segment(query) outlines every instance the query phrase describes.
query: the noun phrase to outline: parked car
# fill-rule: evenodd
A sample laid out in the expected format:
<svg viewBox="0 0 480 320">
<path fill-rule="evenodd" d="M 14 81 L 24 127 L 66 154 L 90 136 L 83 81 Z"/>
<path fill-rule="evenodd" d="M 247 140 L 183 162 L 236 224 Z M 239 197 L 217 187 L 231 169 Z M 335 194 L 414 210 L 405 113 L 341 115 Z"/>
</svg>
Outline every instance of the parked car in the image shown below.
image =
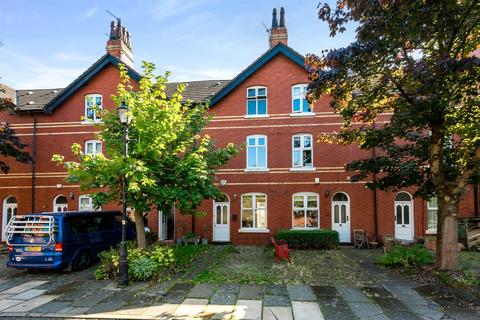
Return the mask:
<svg viewBox="0 0 480 320">
<path fill-rule="evenodd" d="M 62 212 L 19 215 L 14 216 L 9 222 L 6 229 L 7 243 L 9 247 L 9 259 L 6 267 L 30 269 L 62 269 L 79 270 L 88 267 L 100 252 L 121 242 L 121 224 L 122 216 L 120 212 L 114 211 L 83 211 L 81 212 Z M 135 229 L 132 222 L 127 221 L 127 239 L 135 239 Z"/>
</svg>

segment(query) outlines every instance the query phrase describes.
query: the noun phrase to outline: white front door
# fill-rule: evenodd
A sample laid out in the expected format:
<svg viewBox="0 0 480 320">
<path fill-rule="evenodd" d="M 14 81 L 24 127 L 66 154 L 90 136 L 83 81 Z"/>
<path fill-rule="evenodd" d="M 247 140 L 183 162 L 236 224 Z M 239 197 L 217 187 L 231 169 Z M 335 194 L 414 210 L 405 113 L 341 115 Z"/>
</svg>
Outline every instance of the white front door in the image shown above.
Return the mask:
<svg viewBox="0 0 480 320">
<path fill-rule="evenodd" d="M 229 222 L 230 218 L 229 211 L 229 202 L 214 202 L 213 207 L 213 220 L 214 218 L 213 224 L 214 228 L 213 229 L 213 241 L 226 242 L 230 241 L 230 229 Z"/>
<path fill-rule="evenodd" d="M 6 241 L 6 227 L 8 223 L 13 216 L 17 214 L 17 203 L 4 203 L 2 221 L 1 239 L 2 241 Z"/>
<path fill-rule="evenodd" d="M 401 240 L 409 240 L 407 241 L 413 240 L 414 233 L 413 232 L 413 205 L 411 201 L 395 201 L 395 238 Z"/>
<path fill-rule="evenodd" d="M 159 229 L 158 235 L 159 233 L 159 240 L 166 240 L 168 237 L 167 229 L 168 225 L 167 218 L 167 214 L 165 214 L 161 211 L 159 211 Z"/>
<path fill-rule="evenodd" d="M 349 201 L 332 201 L 332 229 L 337 231 L 339 234 L 339 241 L 342 243 L 351 243 L 350 232 L 350 220 L 349 216 L 350 214 Z"/>
</svg>

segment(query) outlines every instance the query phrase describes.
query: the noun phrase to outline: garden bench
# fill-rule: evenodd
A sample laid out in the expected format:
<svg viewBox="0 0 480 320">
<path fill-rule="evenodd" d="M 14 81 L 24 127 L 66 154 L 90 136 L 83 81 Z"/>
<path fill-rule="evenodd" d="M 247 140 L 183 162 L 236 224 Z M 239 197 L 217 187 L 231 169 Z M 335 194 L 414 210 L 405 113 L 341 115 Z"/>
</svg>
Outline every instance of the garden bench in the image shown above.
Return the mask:
<svg viewBox="0 0 480 320">
<path fill-rule="evenodd" d="M 284 240 L 279 240 L 277 244 L 277 241 L 272 237 L 271 236 L 271 241 L 274 246 L 275 250 L 275 260 L 277 263 L 280 259 L 284 259 L 291 263 L 291 259 L 289 253 L 288 244 L 286 244 Z"/>
</svg>

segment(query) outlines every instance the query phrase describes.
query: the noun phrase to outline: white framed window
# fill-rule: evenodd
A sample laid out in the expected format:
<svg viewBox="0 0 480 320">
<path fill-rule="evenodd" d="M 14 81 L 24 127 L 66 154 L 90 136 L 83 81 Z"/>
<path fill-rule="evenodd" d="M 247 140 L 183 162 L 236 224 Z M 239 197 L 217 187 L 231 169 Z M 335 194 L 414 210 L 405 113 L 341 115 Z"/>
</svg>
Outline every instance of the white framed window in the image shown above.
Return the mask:
<svg viewBox="0 0 480 320">
<path fill-rule="evenodd" d="M 319 220 L 319 198 L 318 194 L 314 193 L 294 193 L 292 199 L 292 229 L 317 229 L 320 227 Z"/>
<path fill-rule="evenodd" d="M 96 211 L 101 210 L 101 206 L 100 208 L 95 208 L 93 204 L 93 199 L 88 195 L 82 195 L 80 196 L 79 197 L 79 211 Z"/>
<path fill-rule="evenodd" d="M 308 85 L 306 84 L 298 84 L 293 86 L 292 87 L 292 115 L 297 114 L 311 114 L 312 112 L 311 108 L 306 98 L 307 89 Z"/>
<path fill-rule="evenodd" d="M 313 169 L 313 153 L 312 134 L 296 134 L 298 135 L 293 135 L 292 140 L 292 168 L 298 168 L 303 169 L 301 168 Z"/>
<path fill-rule="evenodd" d="M 101 121 L 101 118 L 100 113 L 103 108 L 103 96 L 99 94 L 90 94 L 85 96 L 85 120 L 89 121 L 93 121 L 97 122 Z"/>
<path fill-rule="evenodd" d="M 59 195 L 55 197 L 53 203 L 53 211 L 56 212 L 63 212 L 68 211 L 68 203 L 67 198 L 63 195 Z"/>
<path fill-rule="evenodd" d="M 241 210 L 241 229 L 260 230 L 265 230 L 267 227 L 267 195 L 259 193 L 250 193 L 242 195 Z"/>
<path fill-rule="evenodd" d="M 252 170 L 263 170 L 267 169 L 267 137 L 264 135 L 252 135 L 247 137 L 247 169 Z"/>
<path fill-rule="evenodd" d="M 87 140 L 85 143 L 85 154 L 94 156 L 98 154 L 102 154 L 102 145 L 101 141 L 97 140 Z"/>
<path fill-rule="evenodd" d="M 247 88 L 247 108 L 246 112 L 247 116 L 253 116 L 251 117 L 259 116 L 259 117 L 268 115 L 267 110 L 267 88 L 265 87 L 255 86 L 257 87 L 251 87 Z"/>
<path fill-rule="evenodd" d="M 430 198 L 427 202 L 427 224 L 428 226 L 427 231 L 434 233 L 435 231 L 435 234 L 437 230 L 438 216 L 438 198 L 436 197 L 432 197 L 434 198 Z"/>
</svg>

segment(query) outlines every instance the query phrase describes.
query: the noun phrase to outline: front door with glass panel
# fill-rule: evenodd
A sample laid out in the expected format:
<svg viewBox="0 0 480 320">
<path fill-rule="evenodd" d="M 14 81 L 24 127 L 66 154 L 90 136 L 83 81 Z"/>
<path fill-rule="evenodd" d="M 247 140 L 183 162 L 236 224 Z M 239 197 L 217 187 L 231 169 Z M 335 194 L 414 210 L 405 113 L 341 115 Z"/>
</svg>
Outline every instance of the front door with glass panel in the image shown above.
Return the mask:
<svg viewBox="0 0 480 320">
<path fill-rule="evenodd" d="M 351 243 L 350 230 L 350 208 L 348 198 L 345 194 L 341 193 L 337 193 L 333 198 L 332 205 L 332 229 L 337 231 L 339 234 L 339 241 L 342 243 Z"/>
<path fill-rule="evenodd" d="M 213 231 L 213 241 L 224 242 L 230 242 L 229 209 L 229 202 L 214 202 L 213 209 L 214 228 Z"/>
<path fill-rule="evenodd" d="M 406 240 L 408 241 L 413 240 L 413 207 L 411 201 L 395 201 L 395 238 L 401 240 Z"/>
<path fill-rule="evenodd" d="M 168 237 L 168 214 L 164 214 L 163 211 L 159 211 L 159 240 L 166 240 Z"/>
<path fill-rule="evenodd" d="M 10 220 L 13 216 L 17 214 L 17 203 L 15 198 L 14 197 L 10 197 L 4 201 L 3 206 L 2 226 L 1 235 L 1 239 L 2 241 L 6 241 L 6 235 L 5 237 L 6 227 L 7 225 Z"/>
</svg>

